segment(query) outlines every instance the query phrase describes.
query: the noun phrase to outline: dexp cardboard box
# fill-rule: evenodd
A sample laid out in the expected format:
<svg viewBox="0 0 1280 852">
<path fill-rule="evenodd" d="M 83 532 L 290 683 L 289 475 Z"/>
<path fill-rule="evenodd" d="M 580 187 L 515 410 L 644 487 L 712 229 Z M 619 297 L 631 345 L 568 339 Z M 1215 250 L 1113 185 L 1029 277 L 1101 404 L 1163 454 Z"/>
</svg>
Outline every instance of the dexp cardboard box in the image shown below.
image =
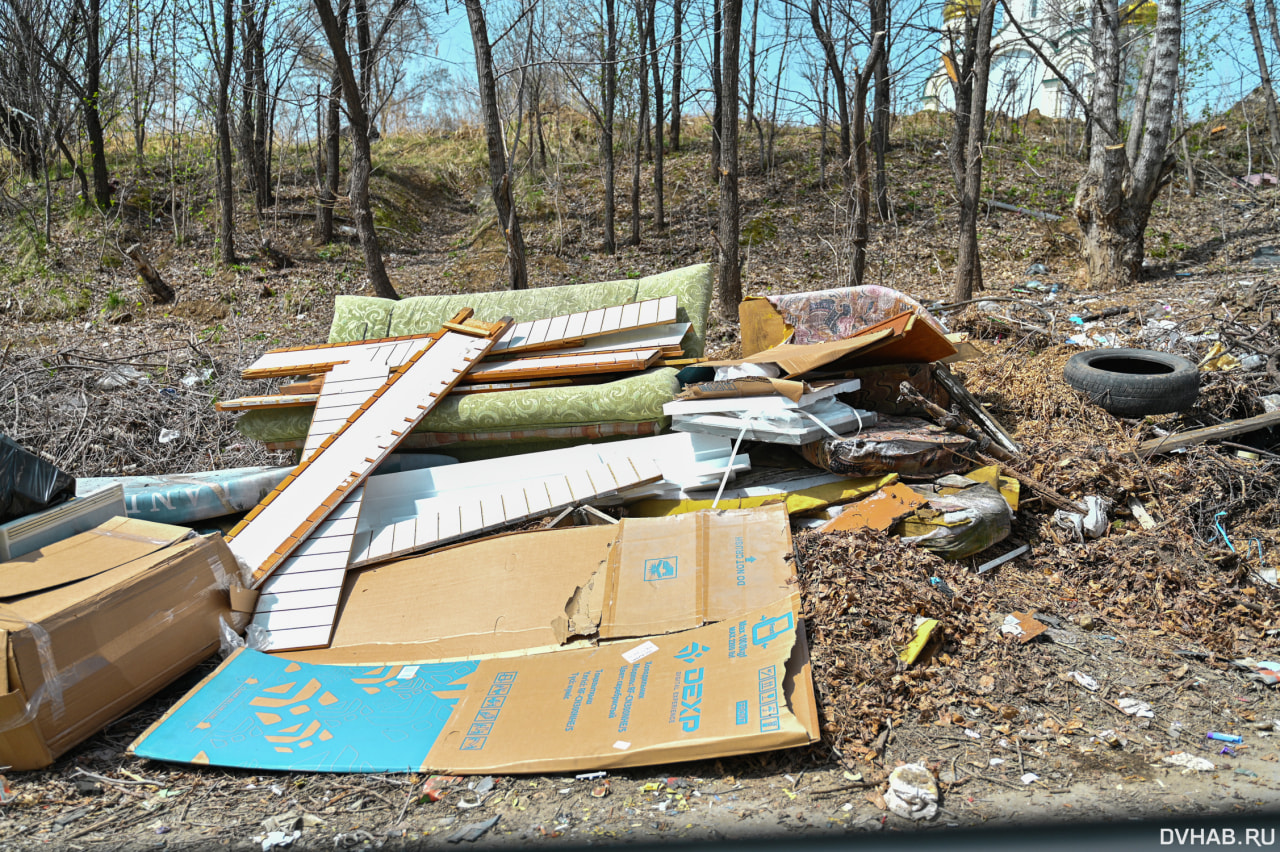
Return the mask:
<svg viewBox="0 0 1280 852">
<path fill-rule="evenodd" d="M 190 529 L 118 517 L 92 530 L 0 564 L 0 710 L 0 764 L 21 770 L 43 767 L 192 668 L 218 648 L 220 615 L 230 615 L 227 589 L 236 576 L 236 563 L 220 537 L 195 537 Z"/>
<path fill-rule="evenodd" d="M 728 755 L 809 744 L 819 733 L 785 506 L 627 520 L 620 524 L 502 536 L 358 572 L 349 581 L 331 649 L 271 655 L 249 650 L 237 652 L 130 747 L 134 754 L 161 759 L 266 769 L 349 771 L 543 772 L 599 769 Z"/>
</svg>

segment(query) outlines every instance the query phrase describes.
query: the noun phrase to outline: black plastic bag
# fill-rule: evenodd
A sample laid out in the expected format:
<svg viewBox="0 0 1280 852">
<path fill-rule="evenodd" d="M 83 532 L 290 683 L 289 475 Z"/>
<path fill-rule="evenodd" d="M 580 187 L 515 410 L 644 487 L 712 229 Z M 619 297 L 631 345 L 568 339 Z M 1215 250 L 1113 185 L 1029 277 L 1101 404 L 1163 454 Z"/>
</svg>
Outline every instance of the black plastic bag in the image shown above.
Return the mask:
<svg viewBox="0 0 1280 852">
<path fill-rule="evenodd" d="M 17 444 L 6 436 L 0 434 L 0 523 L 16 519 L 68 501 L 75 496 L 75 478 Z"/>
</svg>

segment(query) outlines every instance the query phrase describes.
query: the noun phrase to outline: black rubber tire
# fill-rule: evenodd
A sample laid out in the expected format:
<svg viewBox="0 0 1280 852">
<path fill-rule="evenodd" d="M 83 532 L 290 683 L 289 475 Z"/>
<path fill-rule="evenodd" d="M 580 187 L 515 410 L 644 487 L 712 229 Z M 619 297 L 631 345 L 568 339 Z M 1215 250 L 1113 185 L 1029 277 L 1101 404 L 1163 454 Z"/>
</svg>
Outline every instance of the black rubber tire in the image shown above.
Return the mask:
<svg viewBox="0 0 1280 852">
<path fill-rule="evenodd" d="M 1087 351 L 1072 356 L 1065 365 L 1064 378 L 1070 386 L 1087 394 L 1091 400 L 1112 414 L 1123 417 L 1138 417 L 1182 411 L 1195 404 L 1199 388 L 1199 375 L 1194 363 L 1175 355 L 1142 349 L 1112 348 Z"/>
</svg>

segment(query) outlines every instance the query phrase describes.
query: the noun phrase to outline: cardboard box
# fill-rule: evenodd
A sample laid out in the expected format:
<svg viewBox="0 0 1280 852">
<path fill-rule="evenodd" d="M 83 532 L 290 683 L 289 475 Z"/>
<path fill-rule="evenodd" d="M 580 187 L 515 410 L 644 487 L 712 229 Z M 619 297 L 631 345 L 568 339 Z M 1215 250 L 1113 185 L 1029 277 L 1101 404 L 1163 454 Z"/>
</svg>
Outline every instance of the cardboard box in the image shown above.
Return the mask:
<svg viewBox="0 0 1280 852">
<path fill-rule="evenodd" d="M 437 770 L 461 773 L 589 770 L 712 757 L 810 744 L 819 733 L 785 506 L 625 520 L 618 524 L 502 536 L 359 572 L 350 581 L 331 649 L 271 655 L 245 650 L 230 658 L 131 746 L 132 754 L 159 759 L 247 768 L 362 772 Z"/>
<path fill-rule="evenodd" d="M 41 768 L 173 681 L 216 650 L 219 642 L 219 617 L 229 613 L 227 589 L 236 576 L 236 563 L 220 537 L 194 537 L 190 529 L 117 517 L 94 529 L 0 565 L 0 678 L 0 764 L 23 770 Z"/>
</svg>

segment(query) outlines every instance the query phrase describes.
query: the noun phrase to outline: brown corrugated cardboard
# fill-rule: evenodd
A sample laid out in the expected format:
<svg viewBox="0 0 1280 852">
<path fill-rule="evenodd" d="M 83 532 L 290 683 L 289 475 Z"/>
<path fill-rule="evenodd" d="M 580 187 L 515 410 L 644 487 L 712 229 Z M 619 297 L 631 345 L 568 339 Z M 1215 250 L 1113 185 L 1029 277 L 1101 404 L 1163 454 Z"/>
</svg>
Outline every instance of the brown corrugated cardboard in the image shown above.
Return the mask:
<svg viewBox="0 0 1280 852">
<path fill-rule="evenodd" d="M 786 508 L 779 503 L 755 509 L 692 513 L 660 518 L 626 519 L 620 541 L 611 555 L 609 577 L 600 635 L 604 638 L 632 637 L 667 633 L 725 620 L 784 599 L 793 591 L 787 580 L 795 574 Z"/>
<path fill-rule="evenodd" d="M 788 380 L 823 367 L 840 365 L 849 368 L 886 364 L 935 361 L 956 354 L 956 349 L 945 336 L 909 310 L 862 329 L 852 337 L 811 344 L 782 344 L 733 360 L 706 362 L 703 366 L 723 366 L 741 364 L 778 364 Z"/>
<path fill-rule="evenodd" d="M 158 549 L 140 533 L 132 546 L 153 551 L 127 560 L 127 539 L 98 536 L 113 543 L 100 556 L 75 544 L 26 565 L 31 574 L 50 577 L 57 585 L 6 597 L 0 604 L 0 635 L 8 679 L 0 696 L 0 763 L 19 769 L 39 769 L 181 675 L 218 648 L 220 616 L 229 614 L 226 590 L 238 568 L 220 537 L 198 538 Z M 185 528 L 146 524 L 153 541 L 188 535 Z M 70 553 L 83 562 L 78 572 L 67 563 Z"/>
<path fill-rule="evenodd" d="M 618 526 L 587 526 L 495 537 L 430 554 L 358 571 L 349 581 L 329 649 L 284 653 L 289 659 L 334 664 L 378 663 L 389 661 L 448 659 L 491 655 L 561 645 L 572 635 L 593 635 L 598 628 L 608 557 L 618 535 Z"/>
<path fill-rule="evenodd" d="M 629 637 L 684 630 L 784 600 L 794 588 L 787 582 L 794 572 L 786 507 L 780 504 L 754 509 L 696 513 L 666 518 L 627 518 L 617 525 L 590 526 L 499 536 L 443 551 L 360 571 L 349 582 L 331 644 L 327 649 L 284 653 L 289 659 L 326 664 L 380 663 L 481 657 L 556 648 L 574 636 Z"/>
<path fill-rule="evenodd" d="M 400 665 L 316 665 L 244 649 L 237 651 L 129 747 L 136 756 L 198 764 L 288 771 L 505 773 L 597 770 L 723 756 L 810 744 L 819 734 L 798 592 L 768 608 L 740 613 L 735 619 L 677 633 L 519 657 Z"/>
<path fill-rule="evenodd" d="M 0 599 L 14 597 L 84 579 L 141 557 L 193 535 L 191 529 L 142 520 L 116 517 L 88 531 L 51 544 L 0 564 Z"/>
<path fill-rule="evenodd" d="M 353 578 L 335 636 L 331 649 L 269 655 L 247 650 L 232 656 L 130 747 L 139 756 L 204 764 L 290 770 L 520 772 L 595 769 L 737 754 L 807 744 L 818 739 L 818 727 L 784 505 L 653 519 L 624 519 L 620 524 L 507 535 L 361 572 Z M 599 632 L 632 638 L 592 643 L 580 638 Z"/>
<path fill-rule="evenodd" d="M 462 694 L 422 765 L 448 773 L 549 772 L 610 769 L 757 752 L 813 743 L 819 735 L 807 648 L 798 612 L 799 594 L 764 609 L 740 613 L 737 619 L 686 632 L 510 660 L 482 660 L 470 682 L 476 685 Z"/>
</svg>

